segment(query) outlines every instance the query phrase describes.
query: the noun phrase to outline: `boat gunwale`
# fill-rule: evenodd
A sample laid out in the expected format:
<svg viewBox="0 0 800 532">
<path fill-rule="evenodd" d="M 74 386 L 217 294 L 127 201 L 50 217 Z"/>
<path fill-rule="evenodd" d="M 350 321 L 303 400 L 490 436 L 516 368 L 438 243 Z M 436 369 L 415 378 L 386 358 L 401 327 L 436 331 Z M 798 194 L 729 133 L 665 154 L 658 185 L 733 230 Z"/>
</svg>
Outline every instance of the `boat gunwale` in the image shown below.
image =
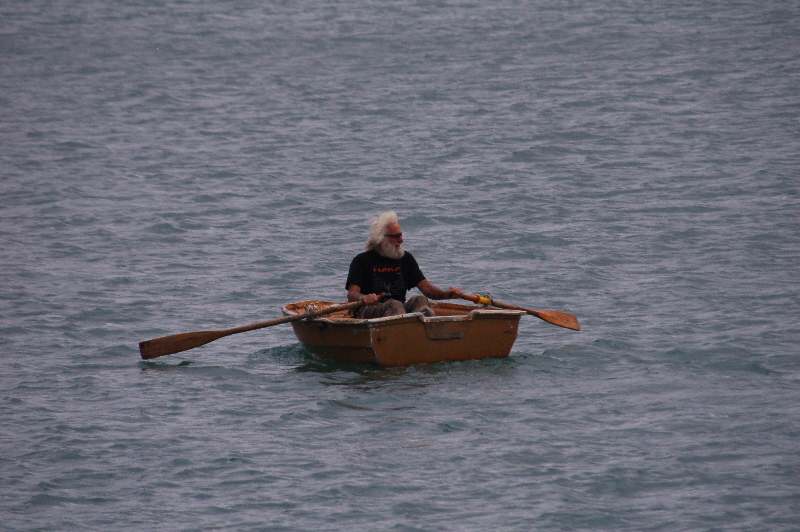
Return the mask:
<svg viewBox="0 0 800 532">
<path fill-rule="evenodd" d="M 367 319 L 363 318 L 338 317 L 332 318 L 325 316 L 308 318 L 302 321 L 327 323 L 335 325 L 361 326 L 371 327 L 396 321 L 398 325 L 402 322 L 411 321 L 417 319 L 425 323 L 454 321 L 452 322 L 470 321 L 480 316 L 497 318 L 504 317 L 512 318 L 524 315 L 524 311 L 501 309 L 491 309 L 484 307 L 477 307 L 455 304 L 443 304 L 448 306 L 455 307 L 468 312 L 461 315 L 449 315 L 428 317 L 419 312 Z M 300 314 L 300 312 L 289 310 L 289 305 L 307 304 L 311 305 L 318 304 L 335 305 L 336 303 L 326 301 L 308 300 L 284 305 L 281 310 L 286 317 Z M 434 307 L 439 305 L 434 303 Z"/>
</svg>

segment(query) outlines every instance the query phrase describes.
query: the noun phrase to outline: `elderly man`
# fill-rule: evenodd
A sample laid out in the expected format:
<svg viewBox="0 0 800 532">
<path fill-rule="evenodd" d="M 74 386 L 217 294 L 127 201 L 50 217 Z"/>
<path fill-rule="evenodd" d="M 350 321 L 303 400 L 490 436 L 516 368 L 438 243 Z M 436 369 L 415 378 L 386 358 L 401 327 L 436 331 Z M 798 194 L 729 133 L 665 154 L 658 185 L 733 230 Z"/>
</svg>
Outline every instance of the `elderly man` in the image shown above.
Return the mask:
<svg viewBox="0 0 800 532">
<path fill-rule="evenodd" d="M 348 292 L 348 301 L 362 301 L 366 304 L 358 310 L 357 317 L 365 319 L 419 312 L 426 316 L 435 315 L 428 303 L 428 299 L 453 299 L 463 297 L 463 292 L 457 288 L 452 287 L 445 291 L 438 288 L 429 282 L 422 273 L 414 257 L 402 249 L 403 237 L 396 213 L 389 211 L 379 216 L 372 224 L 364 252 L 356 256 L 351 263 L 345 287 Z M 416 287 L 425 295 L 418 295 L 406 300 L 406 291 Z M 382 301 L 378 299 L 381 292 L 386 294 Z"/>
</svg>

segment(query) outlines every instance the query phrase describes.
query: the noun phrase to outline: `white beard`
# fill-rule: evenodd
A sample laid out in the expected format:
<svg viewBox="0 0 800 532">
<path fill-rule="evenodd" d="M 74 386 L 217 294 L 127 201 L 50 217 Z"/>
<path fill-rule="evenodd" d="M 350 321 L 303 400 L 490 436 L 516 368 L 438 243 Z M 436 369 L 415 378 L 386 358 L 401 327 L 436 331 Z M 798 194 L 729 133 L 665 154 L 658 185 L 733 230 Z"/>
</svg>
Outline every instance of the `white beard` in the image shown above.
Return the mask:
<svg viewBox="0 0 800 532">
<path fill-rule="evenodd" d="M 387 238 L 385 238 L 377 248 L 378 253 L 385 257 L 397 260 L 401 259 L 404 255 L 404 250 L 402 249 L 402 245 L 396 245 L 391 244 Z"/>
</svg>

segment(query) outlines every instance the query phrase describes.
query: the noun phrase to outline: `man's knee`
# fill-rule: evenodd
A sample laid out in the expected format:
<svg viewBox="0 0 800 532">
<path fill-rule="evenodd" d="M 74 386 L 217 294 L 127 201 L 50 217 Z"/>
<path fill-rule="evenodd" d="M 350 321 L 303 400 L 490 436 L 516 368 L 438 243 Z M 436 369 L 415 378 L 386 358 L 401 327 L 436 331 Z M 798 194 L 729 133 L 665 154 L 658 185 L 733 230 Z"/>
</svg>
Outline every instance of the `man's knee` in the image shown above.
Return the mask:
<svg viewBox="0 0 800 532">
<path fill-rule="evenodd" d="M 428 317 L 435 316 L 435 313 L 431 307 L 428 300 L 425 296 L 420 294 L 413 297 L 407 300 L 404 306 L 405 311 L 409 313 L 422 313 L 423 315 Z"/>
<path fill-rule="evenodd" d="M 402 303 L 393 299 L 388 300 L 388 301 L 374 305 L 362 307 L 357 316 L 364 319 L 371 319 L 389 316 L 404 314 L 405 311 Z"/>
<path fill-rule="evenodd" d="M 383 304 L 382 316 L 389 316 L 400 315 L 405 313 L 404 305 L 399 301 L 392 299 Z"/>
</svg>

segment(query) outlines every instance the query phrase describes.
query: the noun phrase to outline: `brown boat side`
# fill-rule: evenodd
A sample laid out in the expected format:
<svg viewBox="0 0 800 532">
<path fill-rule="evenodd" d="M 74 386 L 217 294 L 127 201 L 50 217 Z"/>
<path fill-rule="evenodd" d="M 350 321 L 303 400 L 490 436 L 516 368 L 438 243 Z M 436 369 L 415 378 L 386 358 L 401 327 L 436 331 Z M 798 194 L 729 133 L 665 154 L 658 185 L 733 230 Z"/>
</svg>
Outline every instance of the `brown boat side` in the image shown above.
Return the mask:
<svg viewBox="0 0 800 532">
<path fill-rule="evenodd" d="M 321 358 L 359 364 L 373 364 L 381 366 L 405 366 L 417 364 L 507 357 L 515 340 L 520 317 L 523 313 L 519 311 L 489 310 L 475 306 L 433 302 L 432 306 L 438 316 L 426 318 L 419 314 L 410 314 L 367 320 L 348 317 L 345 312 L 330 314 L 323 318 L 291 322 L 296 336 L 310 352 Z M 310 307 L 324 308 L 334 303 L 311 300 L 287 305 L 283 310 L 285 314 L 304 312 Z"/>
</svg>

